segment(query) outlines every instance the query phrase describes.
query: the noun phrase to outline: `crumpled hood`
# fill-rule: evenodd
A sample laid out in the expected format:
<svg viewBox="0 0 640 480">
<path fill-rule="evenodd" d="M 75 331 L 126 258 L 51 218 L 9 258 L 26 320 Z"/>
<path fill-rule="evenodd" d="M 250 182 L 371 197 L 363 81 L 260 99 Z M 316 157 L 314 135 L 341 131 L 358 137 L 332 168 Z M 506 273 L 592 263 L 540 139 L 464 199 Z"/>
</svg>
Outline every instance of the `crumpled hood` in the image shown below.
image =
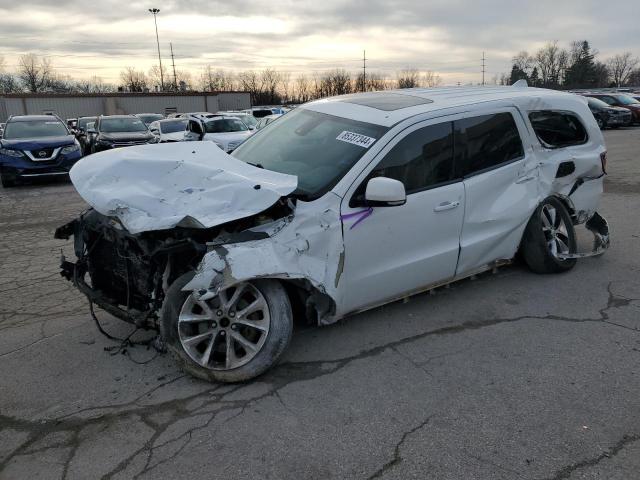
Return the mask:
<svg viewBox="0 0 640 480">
<path fill-rule="evenodd" d="M 74 135 L 69 135 L 65 136 L 61 136 L 37 138 L 17 139 L 15 140 L 1 139 L 0 144 L 4 147 L 21 150 L 37 150 L 45 148 L 54 148 L 62 146 L 73 145 L 75 140 Z"/>
<path fill-rule="evenodd" d="M 117 217 L 125 228 L 131 233 L 168 229 L 176 226 L 208 228 L 260 213 L 297 188 L 297 177 L 257 168 L 230 156 L 210 142 L 176 143 L 136 146 L 93 154 L 77 162 L 70 172 L 71 179 L 78 192 L 87 203 L 104 215 Z"/>
</svg>

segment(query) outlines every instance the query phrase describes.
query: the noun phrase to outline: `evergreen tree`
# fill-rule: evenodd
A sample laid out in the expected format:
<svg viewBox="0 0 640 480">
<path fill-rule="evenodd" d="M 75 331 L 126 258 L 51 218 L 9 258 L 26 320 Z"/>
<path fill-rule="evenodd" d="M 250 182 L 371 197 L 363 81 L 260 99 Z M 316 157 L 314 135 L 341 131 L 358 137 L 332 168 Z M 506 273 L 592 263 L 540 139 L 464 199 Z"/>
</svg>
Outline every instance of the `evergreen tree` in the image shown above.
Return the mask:
<svg viewBox="0 0 640 480">
<path fill-rule="evenodd" d="M 526 72 L 516 65 L 513 65 L 510 77 L 510 84 L 512 85 L 518 81 L 519 80 L 523 79 L 529 81 L 529 78 Z"/>
<path fill-rule="evenodd" d="M 534 67 L 529 80 L 529 85 L 533 87 L 539 87 L 541 83 L 537 67 Z"/>
<path fill-rule="evenodd" d="M 565 81 L 564 83 L 567 88 L 588 88 L 595 87 L 597 78 L 596 65 L 594 59 L 594 55 L 587 40 L 579 42 L 574 42 L 571 54 L 571 64 L 567 69 L 565 73 Z"/>
</svg>

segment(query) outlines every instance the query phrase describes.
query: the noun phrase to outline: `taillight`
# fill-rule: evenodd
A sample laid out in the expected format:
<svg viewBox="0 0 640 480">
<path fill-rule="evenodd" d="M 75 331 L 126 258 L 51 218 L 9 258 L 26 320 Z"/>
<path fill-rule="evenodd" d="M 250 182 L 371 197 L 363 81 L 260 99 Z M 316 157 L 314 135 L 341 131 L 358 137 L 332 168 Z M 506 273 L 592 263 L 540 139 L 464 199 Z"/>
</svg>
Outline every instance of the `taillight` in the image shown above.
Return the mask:
<svg viewBox="0 0 640 480">
<path fill-rule="evenodd" d="M 603 173 L 605 174 L 607 173 L 606 169 L 607 165 L 607 151 L 605 151 L 600 154 L 600 156 L 601 164 Z"/>
</svg>

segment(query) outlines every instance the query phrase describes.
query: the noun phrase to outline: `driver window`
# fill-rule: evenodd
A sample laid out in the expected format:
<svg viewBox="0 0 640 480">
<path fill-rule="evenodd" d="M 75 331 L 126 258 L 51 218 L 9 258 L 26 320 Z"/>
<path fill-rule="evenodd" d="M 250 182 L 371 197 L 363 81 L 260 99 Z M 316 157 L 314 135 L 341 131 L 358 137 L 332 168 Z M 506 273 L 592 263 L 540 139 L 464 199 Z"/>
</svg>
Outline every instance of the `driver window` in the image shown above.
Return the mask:
<svg viewBox="0 0 640 480">
<path fill-rule="evenodd" d="M 363 201 L 366 184 L 369 179 L 376 177 L 385 177 L 399 180 L 404 184 L 407 195 L 435 187 L 453 181 L 453 126 L 452 121 L 440 124 L 432 125 L 414 131 L 398 142 L 380 162 L 376 168 L 369 174 L 364 182 L 360 185 L 353 198 L 355 202 L 353 206 Z"/>
</svg>

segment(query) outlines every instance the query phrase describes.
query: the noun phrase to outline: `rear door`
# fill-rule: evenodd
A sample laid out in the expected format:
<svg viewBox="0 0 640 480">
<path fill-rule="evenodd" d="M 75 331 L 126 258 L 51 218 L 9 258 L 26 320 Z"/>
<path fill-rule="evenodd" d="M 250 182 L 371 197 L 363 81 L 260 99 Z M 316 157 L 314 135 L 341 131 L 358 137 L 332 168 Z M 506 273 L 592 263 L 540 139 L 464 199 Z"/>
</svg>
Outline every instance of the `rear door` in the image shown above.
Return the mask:
<svg viewBox="0 0 640 480">
<path fill-rule="evenodd" d="M 517 250 L 525 227 L 537 204 L 538 172 L 537 162 L 529 141 L 529 135 L 522 117 L 516 108 L 506 108 L 454 121 L 455 139 L 455 161 L 457 175 L 463 177 L 465 196 L 465 211 L 460 243 L 460 255 L 456 275 L 465 275 L 496 260 L 513 258 Z"/>
</svg>

